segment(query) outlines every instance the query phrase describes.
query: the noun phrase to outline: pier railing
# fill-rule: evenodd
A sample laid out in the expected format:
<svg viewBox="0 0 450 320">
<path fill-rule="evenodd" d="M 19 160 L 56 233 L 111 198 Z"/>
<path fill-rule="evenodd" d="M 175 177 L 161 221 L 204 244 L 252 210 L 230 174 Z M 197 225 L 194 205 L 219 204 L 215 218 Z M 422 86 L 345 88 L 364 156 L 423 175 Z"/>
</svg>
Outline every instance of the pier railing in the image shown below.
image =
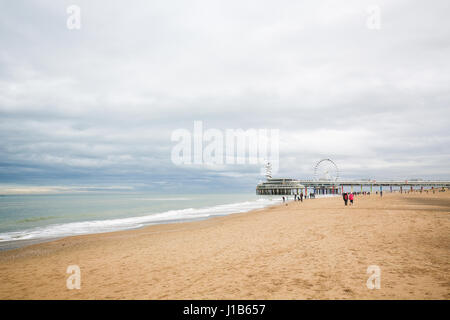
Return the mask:
<svg viewBox="0 0 450 320">
<path fill-rule="evenodd" d="M 361 180 L 357 181 L 351 180 L 325 181 L 302 180 L 298 180 L 302 185 L 309 186 L 372 186 L 420 186 L 443 187 L 450 187 L 450 181 L 440 181 L 422 180 L 412 181 L 404 180 L 406 181 L 384 180 L 373 180 L 369 181 Z"/>
</svg>

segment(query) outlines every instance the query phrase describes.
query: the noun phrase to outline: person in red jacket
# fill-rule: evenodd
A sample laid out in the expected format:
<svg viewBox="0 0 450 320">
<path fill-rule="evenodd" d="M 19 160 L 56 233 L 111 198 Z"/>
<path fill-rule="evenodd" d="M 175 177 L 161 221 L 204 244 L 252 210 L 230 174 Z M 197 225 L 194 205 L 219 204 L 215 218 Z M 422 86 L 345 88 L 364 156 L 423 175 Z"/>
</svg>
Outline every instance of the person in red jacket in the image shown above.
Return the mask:
<svg viewBox="0 0 450 320">
<path fill-rule="evenodd" d="M 350 203 L 350 205 L 353 205 L 354 195 L 353 193 L 350 193 L 349 197 Z"/>
</svg>

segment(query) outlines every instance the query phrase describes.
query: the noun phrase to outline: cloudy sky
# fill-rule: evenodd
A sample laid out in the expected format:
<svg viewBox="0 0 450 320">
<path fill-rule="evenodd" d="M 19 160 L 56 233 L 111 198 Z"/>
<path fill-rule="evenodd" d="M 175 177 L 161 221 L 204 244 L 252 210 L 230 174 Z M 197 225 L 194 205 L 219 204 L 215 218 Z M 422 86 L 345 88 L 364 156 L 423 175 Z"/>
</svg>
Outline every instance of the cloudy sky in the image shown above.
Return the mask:
<svg viewBox="0 0 450 320">
<path fill-rule="evenodd" d="M 201 120 L 206 129 L 280 129 L 280 177 L 312 178 L 314 164 L 322 158 L 332 158 L 338 165 L 344 178 L 402 179 L 421 178 L 450 179 L 450 21 L 448 17 L 448 1 L 299 1 L 172 0 L 128 1 L 0 1 L 0 190 L 49 188 L 94 190 L 98 188 L 146 190 L 191 191 L 229 191 L 233 188 L 253 192 L 256 183 L 263 178 L 258 165 L 194 166 L 173 164 L 171 160 L 171 133 L 178 128 L 193 130 L 194 120 Z M 81 10 L 81 29 L 67 29 L 67 7 L 77 5 Z M 379 29 L 373 27 L 373 5 L 380 10 Z"/>
</svg>

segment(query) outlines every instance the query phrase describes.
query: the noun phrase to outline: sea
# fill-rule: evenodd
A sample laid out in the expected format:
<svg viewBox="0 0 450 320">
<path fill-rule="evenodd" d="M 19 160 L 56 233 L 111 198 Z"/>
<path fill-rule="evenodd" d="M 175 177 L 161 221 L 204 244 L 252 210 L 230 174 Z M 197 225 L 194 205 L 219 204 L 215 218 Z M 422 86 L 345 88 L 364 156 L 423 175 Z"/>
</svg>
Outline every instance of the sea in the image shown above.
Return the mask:
<svg viewBox="0 0 450 320">
<path fill-rule="evenodd" d="M 135 229 L 150 225 L 200 220 L 258 209 L 282 202 L 281 196 L 261 196 L 250 193 L 222 194 L 175 194 L 171 195 L 163 194 L 135 193 L 77 193 L 75 194 L 64 194 L 4 195 L 0 196 L 0 250 L 11 249 L 34 243 L 43 242 L 68 236 L 95 233 L 100 233 L 130 229 Z"/>
</svg>

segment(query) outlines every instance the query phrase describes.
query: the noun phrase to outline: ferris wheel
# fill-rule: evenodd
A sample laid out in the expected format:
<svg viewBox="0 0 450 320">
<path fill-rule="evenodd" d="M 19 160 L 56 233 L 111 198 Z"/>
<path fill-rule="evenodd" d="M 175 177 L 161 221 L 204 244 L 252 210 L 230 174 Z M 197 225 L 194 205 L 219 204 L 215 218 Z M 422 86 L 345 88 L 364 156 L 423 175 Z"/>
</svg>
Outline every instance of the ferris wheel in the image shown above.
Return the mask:
<svg viewBox="0 0 450 320">
<path fill-rule="evenodd" d="M 339 178 L 339 170 L 336 164 L 330 159 L 323 159 L 319 161 L 315 164 L 314 171 L 314 180 L 317 181 L 337 181 Z"/>
</svg>

